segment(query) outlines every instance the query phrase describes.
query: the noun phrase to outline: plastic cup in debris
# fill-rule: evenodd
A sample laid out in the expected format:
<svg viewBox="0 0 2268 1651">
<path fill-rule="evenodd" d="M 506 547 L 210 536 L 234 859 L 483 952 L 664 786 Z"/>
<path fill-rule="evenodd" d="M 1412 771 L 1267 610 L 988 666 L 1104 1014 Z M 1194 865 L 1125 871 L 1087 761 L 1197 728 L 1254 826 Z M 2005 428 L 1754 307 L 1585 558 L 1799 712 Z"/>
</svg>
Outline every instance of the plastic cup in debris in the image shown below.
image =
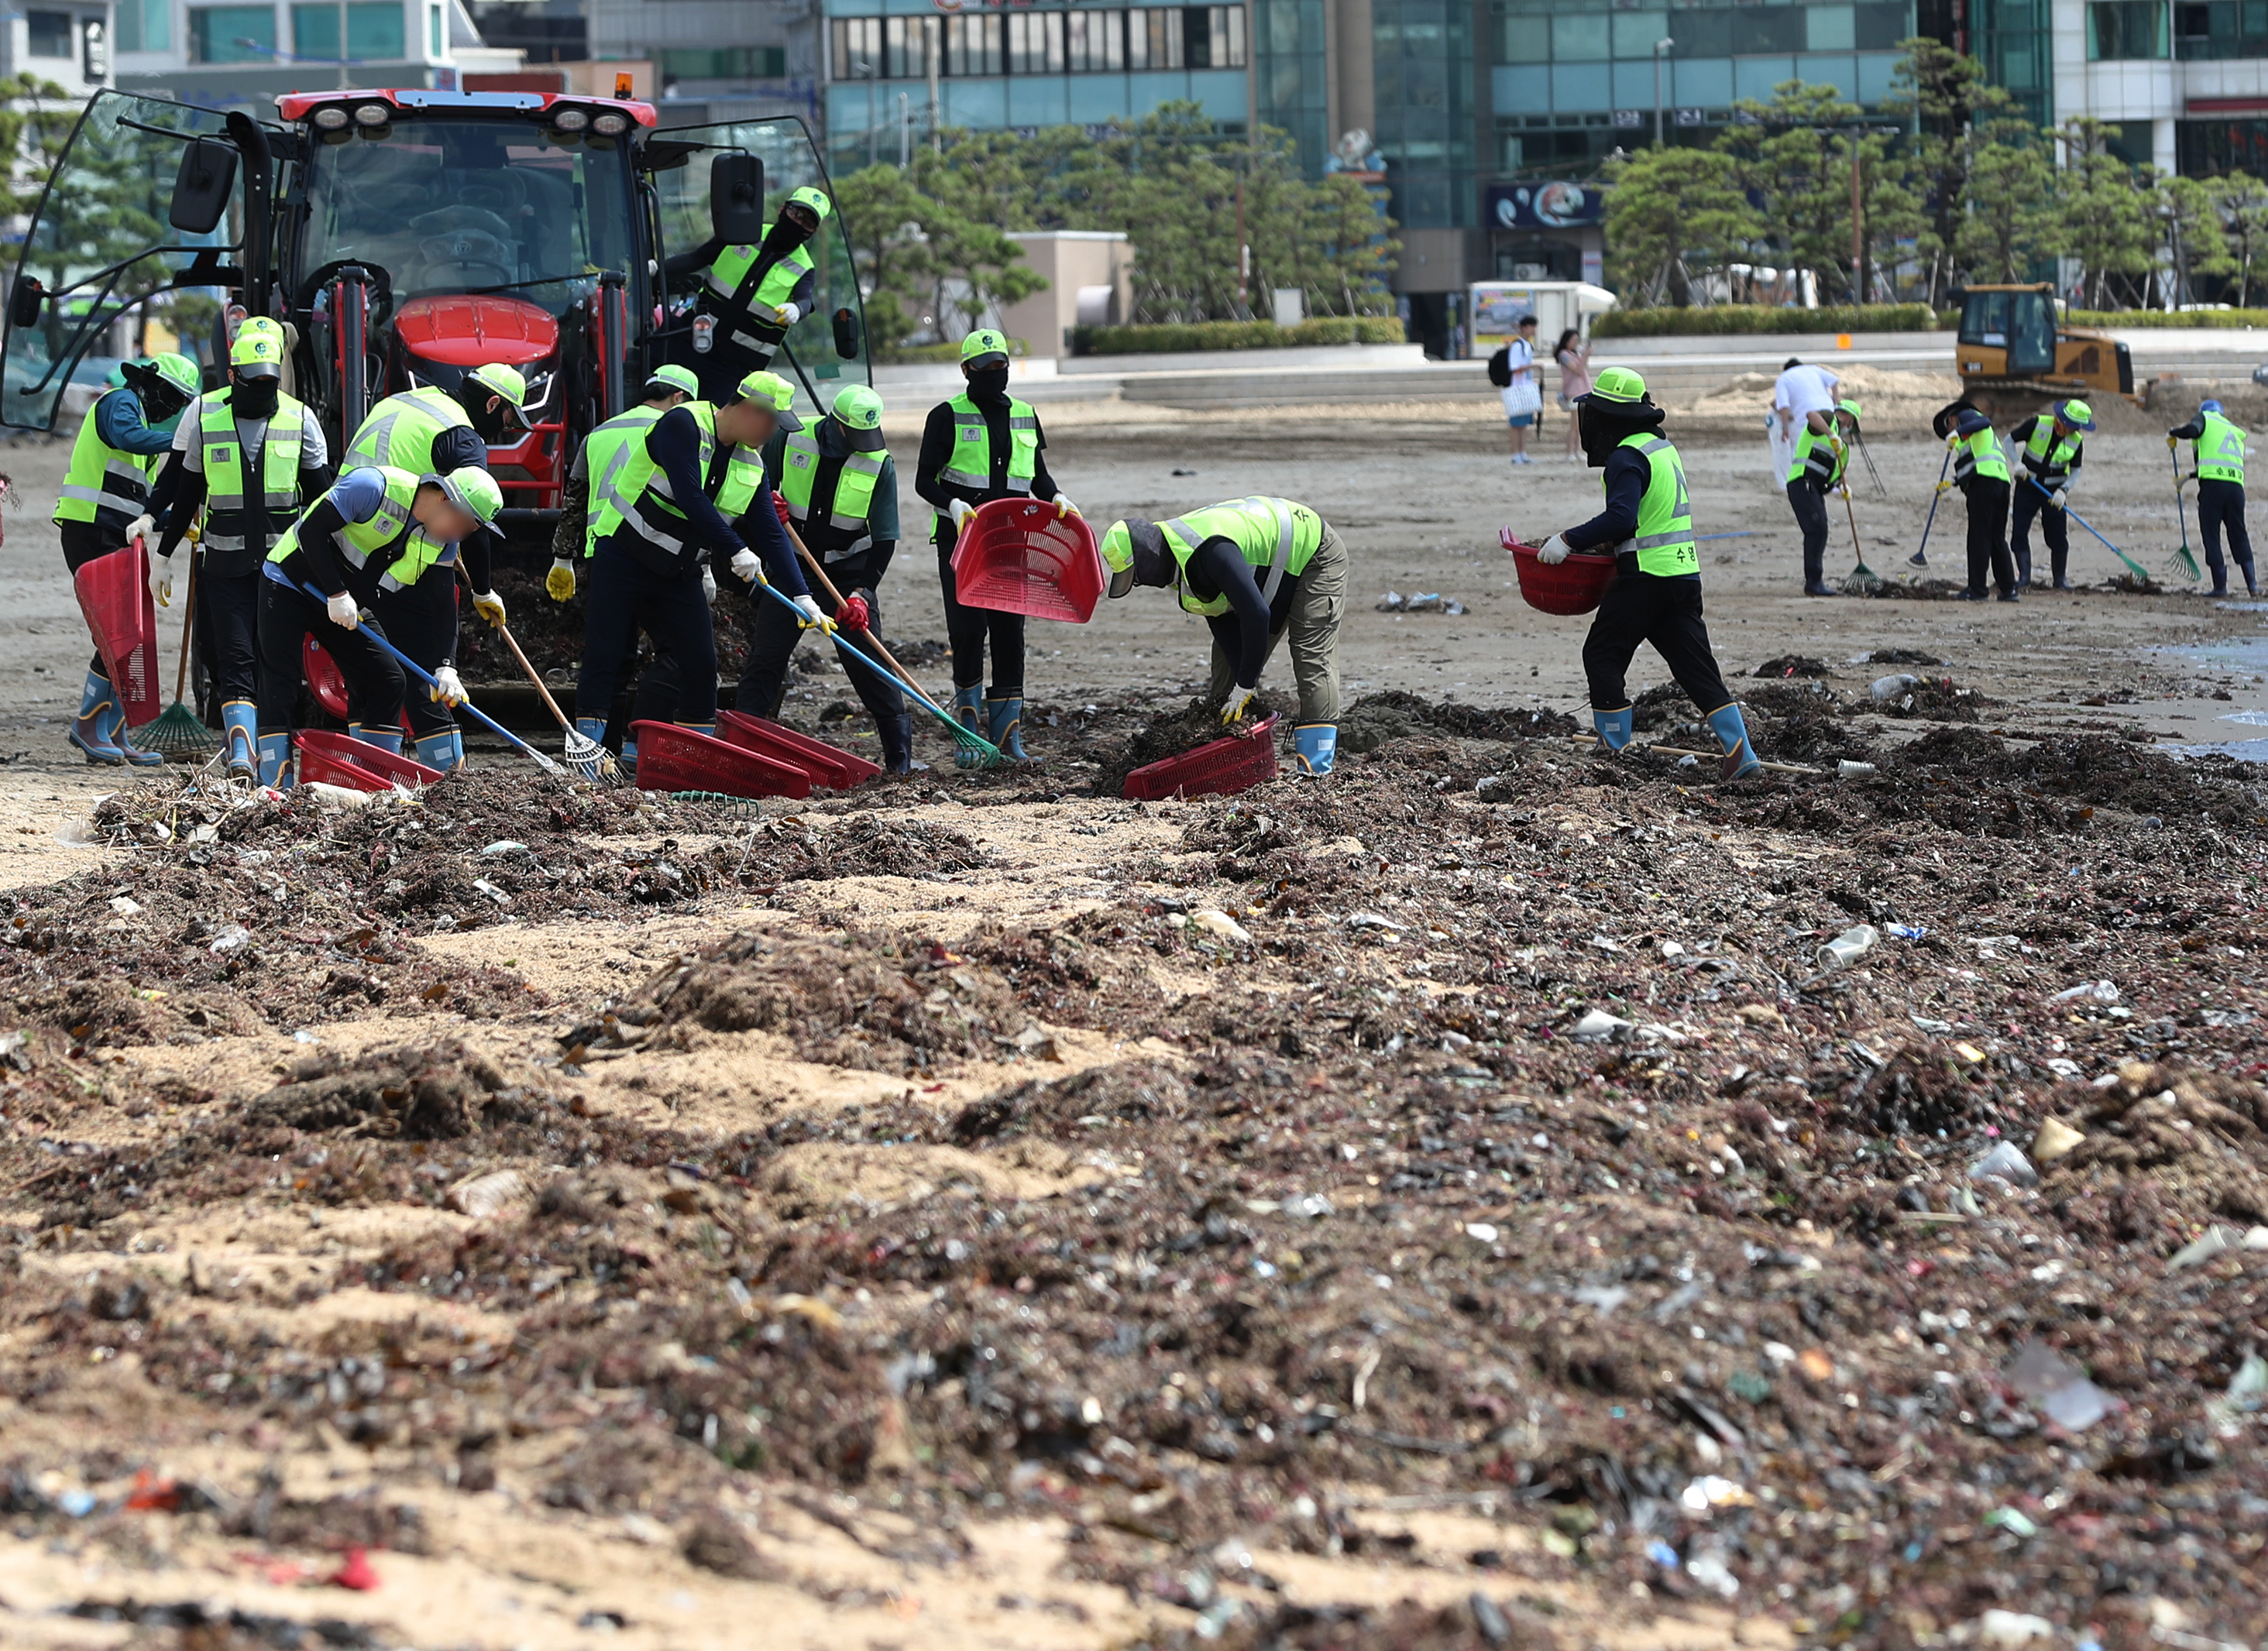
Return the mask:
<svg viewBox="0 0 2268 1651">
<path fill-rule="evenodd" d="M 1870 686 L 1871 698 L 1879 702 L 1889 702 L 1899 699 L 1919 683 L 1920 679 L 1911 673 L 1895 673 L 1874 679 Z"/>
<path fill-rule="evenodd" d="M 1847 929 L 1818 948 L 1815 957 L 1822 971 L 1830 971 L 1848 966 L 1873 949 L 1880 938 L 1878 931 L 1870 924 L 1859 924 Z"/>
<path fill-rule="evenodd" d="M 1877 771 L 1874 763 L 1842 759 L 1837 765 L 1837 778 L 1847 780 L 1874 777 Z"/>
<path fill-rule="evenodd" d="M 2022 1151 L 2012 1142 L 2002 1141 L 1968 1170 L 1970 1179 L 1977 1181 L 1998 1180 L 2013 1186 L 2029 1187 L 2038 1185 L 2038 1173 Z"/>
<path fill-rule="evenodd" d="M 2051 994 L 2048 1001 L 2051 1002 L 2089 1002 L 2105 1004 L 2115 1004 L 2119 1002 L 2121 994 L 2115 983 L 2108 980 L 2096 980 L 2080 984 Z"/>
</svg>

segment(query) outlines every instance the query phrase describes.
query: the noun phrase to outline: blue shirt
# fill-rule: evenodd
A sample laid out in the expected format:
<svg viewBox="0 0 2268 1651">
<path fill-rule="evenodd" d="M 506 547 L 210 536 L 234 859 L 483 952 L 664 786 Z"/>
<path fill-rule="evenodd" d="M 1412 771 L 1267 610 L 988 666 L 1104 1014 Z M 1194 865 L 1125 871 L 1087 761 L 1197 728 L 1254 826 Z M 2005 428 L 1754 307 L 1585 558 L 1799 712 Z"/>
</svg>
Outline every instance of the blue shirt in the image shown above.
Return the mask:
<svg viewBox="0 0 2268 1651">
<path fill-rule="evenodd" d="M 173 429 L 180 415 L 158 426 L 147 423 L 137 393 L 130 388 L 118 388 L 101 396 L 95 404 L 93 412 L 98 437 L 108 446 L 140 456 L 161 454 L 171 450 Z"/>
</svg>

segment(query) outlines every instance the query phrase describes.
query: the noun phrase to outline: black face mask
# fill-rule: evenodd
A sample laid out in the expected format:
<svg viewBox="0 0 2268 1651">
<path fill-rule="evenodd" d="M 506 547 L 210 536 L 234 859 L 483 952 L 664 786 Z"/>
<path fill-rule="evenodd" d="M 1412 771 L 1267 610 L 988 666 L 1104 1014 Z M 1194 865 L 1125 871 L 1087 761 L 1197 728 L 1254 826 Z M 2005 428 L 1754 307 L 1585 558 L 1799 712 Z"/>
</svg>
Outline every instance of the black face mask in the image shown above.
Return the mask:
<svg viewBox="0 0 2268 1651">
<path fill-rule="evenodd" d="M 977 369 L 968 375 L 968 390 L 971 399 L 980 403 L 996 404 L 1006 398 L 1010 374 L 1008 365 L 1002 364 Z"/>
<path fill-rule="evenodd" d="M 280 381 L 271 377 L 238 381 L 231 393 L 231 407 L 236 417 L 261 421 L 272 417 L 278 406 L 280 395 Z"/>
<path fill-rule="evenodd" d="M 193 398 L 153 371 L 129 367 L 124 373 L 127 385 L 134 391 L 142 407 L 144 421 L 151 425 L 161 424 L 183 411 Z"/>
<path fill-rule="evenodd" d="M 460 400 L 475 431 L 485 444 L 495 445 L 507 442 L 517 428 L 507 404 L 492 392 L 480 385 L 468 384 L 467 387 L 474 394 L 460 397 Z"/>
<path fill-rule="evenodd" d="M 803 246 L 814 232 L 794 221 L 784 212 L 769 229 L 759 248 L 758 265 L 768 264 Z"/>
</svg>

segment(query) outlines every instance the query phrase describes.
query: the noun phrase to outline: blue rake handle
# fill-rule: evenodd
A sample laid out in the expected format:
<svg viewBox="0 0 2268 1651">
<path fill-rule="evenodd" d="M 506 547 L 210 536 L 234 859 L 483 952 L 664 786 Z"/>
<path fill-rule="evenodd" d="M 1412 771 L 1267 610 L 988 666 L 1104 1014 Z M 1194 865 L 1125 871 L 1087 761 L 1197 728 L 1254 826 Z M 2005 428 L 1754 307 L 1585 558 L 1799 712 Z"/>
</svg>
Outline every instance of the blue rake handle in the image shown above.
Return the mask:
<svg viewBox="0 0 2268 1651">
<path fill-rule="evenodd" d="M 1941 466 L 1940 481 L 1937 490 L 1933 491 L 1932 503 L 1916 556 L 1926 557 L 1926 543 L 1933 525 L 1934 515 L 1942 496 L 1943 484 L 1951 462 L 1951 452 L 1948 449 Z"/>
<path fill-rule="evenodd" d="M 2146 581 L 2149 578 L 2147 572 L 2065 503 L 2058 506 L 2064 512 L 2112 552 L 2137 578 Z M 2027 474 L 2025 480 L 2052 501 L 2052 491 L 2043 485 L 2036 476 Z"/>
<path fill-rule="evenodd" d="M 520 753 L 531 759 L 547 772 L 563 773 L 557 763 L 502 726 L 468 700 L 459 701 L 460 707 Z M 436 678 L 414 662 L 380 634 L 364 625 L 360 628 L 416 679 L 430 688 L 437 686 Z M 302 590 L 319 603 L 328 603 L 328 598 L 310 583 L 302 582 Z"/>
</svg>

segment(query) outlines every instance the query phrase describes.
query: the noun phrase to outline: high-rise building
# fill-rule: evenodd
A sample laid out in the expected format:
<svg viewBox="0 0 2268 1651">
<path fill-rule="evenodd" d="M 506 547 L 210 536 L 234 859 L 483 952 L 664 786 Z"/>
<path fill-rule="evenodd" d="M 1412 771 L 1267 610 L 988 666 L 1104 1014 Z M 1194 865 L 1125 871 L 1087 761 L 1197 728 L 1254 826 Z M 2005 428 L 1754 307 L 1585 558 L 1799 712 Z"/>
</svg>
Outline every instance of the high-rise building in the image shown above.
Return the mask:
<svg viewBox="0 0 2268 1651">
<path fill-rule="evenodd" d="M 269 110 L 278 92 L 341 85 L 460 89 L 463 75 L 509 71 L 520 66 L 519 53 L 485 45 L 462 0 L 266 0 L 206 5 L 193 0 L 119 0 L 116 9 L 114 84 L 125 91 L 160 93 L 211 107 L 239 104 Z"/>
<path fill-rule="evenodd" d="M 2058 122 L 2083 116 L 2110 124 L 2112 149 L 2131 161 L 2190 176 L 2211 176 L 2234 170 L 2268 172 L 2268 4 L 2255 0 L 2058 0 L 2052 9 L 2052 118 Z M 2045 12 L 2046 0 L 2029 0 Z"/>
</svg>

